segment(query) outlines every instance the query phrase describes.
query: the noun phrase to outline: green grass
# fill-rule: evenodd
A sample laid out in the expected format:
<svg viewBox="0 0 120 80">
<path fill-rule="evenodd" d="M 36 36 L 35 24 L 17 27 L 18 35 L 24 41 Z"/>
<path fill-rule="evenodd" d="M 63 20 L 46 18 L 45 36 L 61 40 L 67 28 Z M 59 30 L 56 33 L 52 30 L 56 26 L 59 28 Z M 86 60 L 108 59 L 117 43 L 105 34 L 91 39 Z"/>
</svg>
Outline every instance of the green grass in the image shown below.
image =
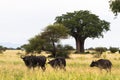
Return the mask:
<svg viewBox="0 0 120 80">
<path fill-rule="evenodd" d="M 112 73 L 110 74 L 111 73 L 106 73 L 105 69 L 104 71 L 103 69 L 102 73 L 100 72 L 98 68 L 93 68 L 89 67 L 90 62 L 96 58 L 94 58 L 86 54 L 82 55 L 76 54 L 74 56 L 73 54 L 71 59 L 67 59 L 67 62 L 66 71 L 62 70 L 54 70 L 50 65 L 46 65 L 46 70 L 44 73 L 41 69 L 35 68 L 35 70 L 31 70 L 27 69 L 27 68 L 23 62 L 20 58 L 19 55 L 16 54 L 16 52 L 12 53 L 13 52 L 6 52 L 5 54 L 1 54 L 0 57 L 0 80 L 120 80 L 120 71 L 119 73 L 120 67 L 120 60 L 115 60 L 113 56 L 111 57 L 110 55 L 110 59 L 108 56 L 107 58 L 111 60 L 113 64 Z M 119 55 L 120 57 L 120 54 Z"/>
</svg>

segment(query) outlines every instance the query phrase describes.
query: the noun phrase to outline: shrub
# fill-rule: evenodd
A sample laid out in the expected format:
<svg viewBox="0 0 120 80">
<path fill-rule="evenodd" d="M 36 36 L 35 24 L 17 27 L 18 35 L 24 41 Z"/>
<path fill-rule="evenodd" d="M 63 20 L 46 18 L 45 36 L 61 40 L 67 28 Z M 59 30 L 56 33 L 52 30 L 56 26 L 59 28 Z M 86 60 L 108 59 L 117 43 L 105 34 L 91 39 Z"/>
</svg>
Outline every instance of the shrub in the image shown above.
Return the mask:
<svg viewBox="0 0 120 80">
<path fill-rule="evenodd" d="M 119 52 L 119 48 L 114 47 L 110 47 L 109 50 L 113 53 L 117 52 L 118 50 Z"/>
<path fill-rule="evenodd" d="M 73 47 L 69 45 L 66 45 L 64 46 L 65 50 L 74 50 L 74 48 Z"/>
<path fill-rule="evenodd" d="M 91 47 L 86 50 L 95 50 L 93 49 L 95 48 Z"/>
<path fill-rule="evenodd" d="M 1 46 L 0 47 L 0 53 L 4 53 L 2 52 L 4 51 L 8 48 Z"/>
<path fill-rule="evenodd" d="M 70 55 L 69 50 L 73 49 L 73 47 L 68 45 L 64 45 L 64 46 L 60 44 L 58 44 L 56 48 L 57 48 L 57 52 L 56 56 L 58 57 L 58 56 L 62 57 L 69 58 L 69 53 Z"/>
<path fill-rule="evenodd" d="M 95 50 L 96 51 L 98 52 L 93 56 L 96 58 L 100 58 L 103 52 L 107 51 L 107 48 L 105 47 L 96 47 Z"/>
<path fill-rule="evenodd" d="M 69 58 L 69 54 L 71 54 L 67 51 L 59 51 L 58 53 L 57 51 L 56 57 L 62 57 Z"/>
<path fill-rule="evenodd" d="M 69 58 L 69 53 L 70 55 L 69 49 L 72 50 L 70 49 L 72 48 L 68 48 L 68 44 L 66 48 L 66 45 L 64 46 L 60 44 L 59 43 L 56 47 L 56 51 L 57 49 L 56 53 L 56 57 L 62 57 Z M 52 54 L 48 57 L 54 57 Z"/>
<path fill-rule="evenodd" d="M 105 47 L 96 47 L 95 50 L 96 51 L 102 54 L 102 52 L 108 51 L 107 50 L 107 48 Z"/>
</svg>

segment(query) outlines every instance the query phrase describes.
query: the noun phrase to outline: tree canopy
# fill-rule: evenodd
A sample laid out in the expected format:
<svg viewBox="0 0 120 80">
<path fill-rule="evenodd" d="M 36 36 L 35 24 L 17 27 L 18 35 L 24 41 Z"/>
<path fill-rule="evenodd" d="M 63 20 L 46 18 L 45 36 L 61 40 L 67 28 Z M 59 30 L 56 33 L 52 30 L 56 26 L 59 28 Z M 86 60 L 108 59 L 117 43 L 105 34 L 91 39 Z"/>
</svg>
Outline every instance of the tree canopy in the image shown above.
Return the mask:
<svg viewBox="0 0 120 80">
<path fill-rule="evenodd" d="M 54 25 L 49 25 L 45 28 L 43 32 L 30 39 L 28 44 L 23 45 L 23 46 L 21 47 L 25 49 L 27 53 L 39 53 L 43 50 L 46 51 L 50 51 L 55 58 L 56 54 L 56 42 L 57 44 L 60 40 L 61 39 L 67 38 L 68 34 L 68 29 L 61 24 L 52 24 Z"/>
<path fill-rule="evenodd" d="M 56 56 L 56 47 L 55 43 L 58 43 L 60 40 L 61 39 L 67 38 L 68 34 L 66 33 L 68 33 L 68 29 L 61 24 L 52 24 L 54 25 L 49 25 L 47 26 L 42 34 L 42 38 L 46 39 L 47 41 L 45 42 L 49 42 L 50 45 L 51 43 L 52 49 L 51 51 L 54 57 Z"/>
<path fill-rule="evenodd" d="M 115 15 L 116 17 L 119 12 L 120 14 L 120 0 L 110 0 L 110 8 Z"/>
<path fill-rule="evenodd" d="M 94 14 L 93 14 L 90 12 L 86 10 L 85 11 L 81 10 L 80 11 L 68 12 L 66 14 L 62 14 L 62 16 L 57 16 L 55 20 L 56 20 L 56 23 L 58 23 L 62 24 L 69 29 L 70 32 L 69 33 L 71 36 L 75 38 L 76 44 L 76 48 L 78 52 L 84 52 L 84 45 L 85 39 L 90 38 L 96 38 L 103 37 L 103 32 L 105 32 L 109 30 L 109 22 L 108 22 L 104 20 L 100 20 L 99 17 Z"/>
</svg>

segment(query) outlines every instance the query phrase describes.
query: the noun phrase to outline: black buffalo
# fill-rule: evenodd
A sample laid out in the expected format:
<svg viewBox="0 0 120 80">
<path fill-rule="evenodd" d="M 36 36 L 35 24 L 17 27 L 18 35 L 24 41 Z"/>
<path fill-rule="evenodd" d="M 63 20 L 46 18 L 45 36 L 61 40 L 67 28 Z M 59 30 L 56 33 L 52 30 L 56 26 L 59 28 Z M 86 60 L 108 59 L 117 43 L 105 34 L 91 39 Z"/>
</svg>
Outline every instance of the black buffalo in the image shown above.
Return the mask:
<svg viewBox="0 0 120 80">
<path fill-rule="evenodd" d="M 64 57 L 58 57 L 48 62 L 48 64 L 49 64 L 55 69 L 59 69 L 57 68 L 62 69 L 67 70 L 65 69 L 66 65 L 66 61 Z"/>
<path fill-rule="evenodd" d="M 34 69 L 36 67 L 41 67 L 41 68 L 43 71 L 47 68 L 45 67 L 46 61 L 46 57 L 44 56 L 36 56 L 30 55 L 32 56 L 23 56 L 25 57 L 21 56 L 21 57 L 23 60 L 25 64 L 28 68 L 33 68 Z"/>
<path fill-rule="evenodd" d="M 108 72 L 108 71 L 111 72 L 112 63 L 108 60 L 106 59 L 100 59 L 96 61 L 92 61 L 92 64 L 91 62 L 90 67 L 95 67 L 93 66 L 100 68 L 101 72 L 103 68 L 104 69 Z"/>
</svg>

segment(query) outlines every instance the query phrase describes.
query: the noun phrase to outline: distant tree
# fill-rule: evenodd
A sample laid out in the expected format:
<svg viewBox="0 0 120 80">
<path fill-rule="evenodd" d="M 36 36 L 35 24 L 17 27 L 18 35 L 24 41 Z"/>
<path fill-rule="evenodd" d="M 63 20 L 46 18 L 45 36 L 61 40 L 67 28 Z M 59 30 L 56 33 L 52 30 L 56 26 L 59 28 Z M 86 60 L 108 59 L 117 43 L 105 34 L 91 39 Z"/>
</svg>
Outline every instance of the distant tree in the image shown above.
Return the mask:
<svg viewBox="0 0 120 80">
<path fill-rule="evenodd" d="M 120 0 L 111 0 L 109 1 L 110 5 L 110 8 L 115 15 L 115 16 L 119 15 L 117 14 L 120 13 Z"/>
<path fill-rule="evenodd" d="M 94 56 L 96 58 L 100 58 L 103 52 L 107 51 L 107 48 L 105 47 L 96 47 L 95 50 L 96 52 Z"/>
<path fill-rule="evenodd" d="M 101 54 L 106 51 L 107 51 L 107 48 L 105 47 L 96 47 L 95 50 L 96 51 L 100 53 Z"/>
<path fill-rule="evenodd" d="M 109 50 L 113 53 L 117 52 L 118 50 L 119 52 L 119 48 L 115 47 L 110 47 Z"/>
<path fill-rule="evenodd" d="M 8 48 L 1 46 L 0 47 L 0 53 L 4 53 L 2 52 L 4 51 Z"/>
<path fill-rule="evenodd" d="M 16 50 L 21 50 L 21 48 L 19 47 L 17 47 Z"/>
<path fill-rule="evenodd" d="M 92 47 L 91 47 L 86 50 L 96 50 Z"/>
<path fill-rule="evenodd" d="M 70 33 L 69 31 L 69 35 L 70 35 L 75 38 L 76 44 L 76 48 L 78 53 L 83 53 L 84 51 L 84 44 L 86 39 L 89 38 L 96 38 L 103 37 L 103 32 L 107 32 L 109 29 L 109 22 L 107 22 L 104 20 L 100 20 L 99 17 L 94 14 L 93 14 L 86 10 L 85 11 L 81 10 L 82 11 L 75 11 L 72 13 L 73 12 L 69 12 L 65 14 L 64 14 L 61 16 L 57 16 L 55 20 L 56 20 L 56 23 L 58 23 L 62 24 L 69 29 Z"/>
<path fill-rule="evenodd" d="M 97 51 L 96 57 L 100 58 L 99 57 L 103 54 L 102 53 L 108 50 L 107 49 L 106 47 L 97 47 L 96 46 L 95 51 Z"/>
</svg>

